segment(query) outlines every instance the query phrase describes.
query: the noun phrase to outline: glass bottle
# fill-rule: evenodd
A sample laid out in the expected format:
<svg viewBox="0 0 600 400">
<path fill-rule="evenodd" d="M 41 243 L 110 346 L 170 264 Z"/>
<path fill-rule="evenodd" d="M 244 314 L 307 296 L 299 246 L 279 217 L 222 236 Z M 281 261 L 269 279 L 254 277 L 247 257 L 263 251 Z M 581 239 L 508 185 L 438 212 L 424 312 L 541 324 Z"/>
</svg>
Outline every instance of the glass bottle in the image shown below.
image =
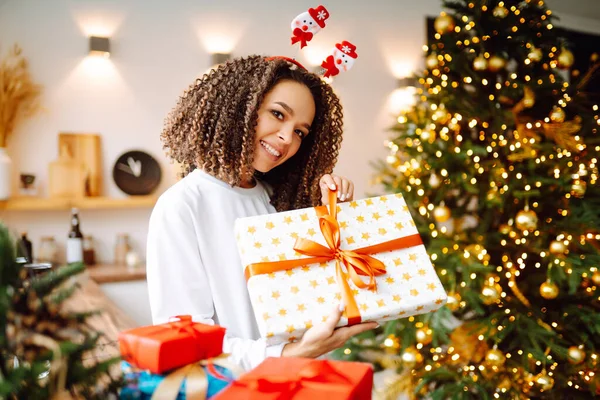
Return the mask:
<svg viewBox="0 0 600 400">
<path fill-rule="evenodd" d="M 71 227 L 68 235 L 66 253 L 66 263 L 83 262 L 83 236 L 80 229 L 80 224 L 78 212 L 77 208 L 73 208 L 71 212 Z"/>
<path fill-rule="evenodd" d="M 131 248 L 129 243 L 129 239 L 128 235 L 124 233 L 117 234 L 117 239 L 115 247 L 114 263 L 117 265 L 126 265 L 126 260 L 127 254 Z"/>
<path fill-rule="evenodd" d="M 22 232 L 20 239 L 17 240 L 17 257 L 23 257 L 26 263 L 33 263 L 33 252 L 32 243 L 27 237 L 27 232 Z"/>
<path fill-rule="evenodd" d="M 92 236 L 88 235 L 85 235 L 83 241 L 83 261 L 85 265 L 94 265 L 96 264 L 94 247 L 93 240 Z"/>
<path fill-rule="evenodd" d="M 38 251 L 37 261 L 41 263 L 46 263 L 55 264 L 57 260 L 56 261 L 57 255 L 57 246 L 54 237 L 50 236 L 41 237 L 40 244 Z"/>
</svg>

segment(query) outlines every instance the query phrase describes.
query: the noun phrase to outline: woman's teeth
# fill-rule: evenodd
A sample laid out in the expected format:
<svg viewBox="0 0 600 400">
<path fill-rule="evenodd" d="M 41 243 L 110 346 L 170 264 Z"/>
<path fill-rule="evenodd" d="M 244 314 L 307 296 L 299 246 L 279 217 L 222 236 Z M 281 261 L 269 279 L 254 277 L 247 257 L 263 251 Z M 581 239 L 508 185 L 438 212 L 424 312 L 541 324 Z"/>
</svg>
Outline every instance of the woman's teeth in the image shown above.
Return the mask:
<svg viewBox="0 0 600 400">
<path fill-rule="evenodd" d="M 280 157 L 281 155 L 278 151 L 267 143 L 263 141 L 260 141 L 261 145 L 267 150 L 267 152 L 276 157 Z"/>
</svg>

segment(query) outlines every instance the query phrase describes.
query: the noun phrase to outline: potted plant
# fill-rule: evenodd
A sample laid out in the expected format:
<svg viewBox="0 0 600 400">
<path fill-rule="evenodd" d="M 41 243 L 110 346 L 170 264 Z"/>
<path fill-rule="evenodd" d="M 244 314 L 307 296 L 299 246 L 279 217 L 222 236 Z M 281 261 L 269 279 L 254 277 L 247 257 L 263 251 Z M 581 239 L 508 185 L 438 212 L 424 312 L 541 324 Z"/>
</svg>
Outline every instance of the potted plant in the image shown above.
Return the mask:
<svg viewBox="0 0 600 400">
<path fill-rule="evenodd" d="M 28 63 L 22 54 L 21 48 L 15 44 L 0 63 L 0 200 L 4 200 L 10 197 L 12 161 L 8 155 L 6 149 L 8 139 L 14 132 L 20 121 L 25 117 L 30 116 L 39 109 L 39 100 L 41 92 L 41 86 L 33 81 L 29 69 Z"/>
</svg>

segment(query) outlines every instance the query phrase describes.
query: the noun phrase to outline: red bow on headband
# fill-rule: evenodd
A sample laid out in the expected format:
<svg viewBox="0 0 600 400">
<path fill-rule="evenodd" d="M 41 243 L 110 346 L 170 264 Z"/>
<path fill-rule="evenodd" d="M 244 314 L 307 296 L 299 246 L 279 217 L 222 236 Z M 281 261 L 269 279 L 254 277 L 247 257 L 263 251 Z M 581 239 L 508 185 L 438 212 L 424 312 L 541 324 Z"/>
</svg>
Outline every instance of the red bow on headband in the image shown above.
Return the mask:
<svg viewBox="0 0 600 400">
<path fill-rule="evenodd" d="M 341 71 L 345 72 L 351 69 L 355 61 L 358 56 L 356 52 L 356 46 L 347 41 L 342 41 L 341 43 L 337 43 L 331 54 L 322 62 L 321 67 L 325 69 L 324 77 L 337 76 Z"/>
</svg>

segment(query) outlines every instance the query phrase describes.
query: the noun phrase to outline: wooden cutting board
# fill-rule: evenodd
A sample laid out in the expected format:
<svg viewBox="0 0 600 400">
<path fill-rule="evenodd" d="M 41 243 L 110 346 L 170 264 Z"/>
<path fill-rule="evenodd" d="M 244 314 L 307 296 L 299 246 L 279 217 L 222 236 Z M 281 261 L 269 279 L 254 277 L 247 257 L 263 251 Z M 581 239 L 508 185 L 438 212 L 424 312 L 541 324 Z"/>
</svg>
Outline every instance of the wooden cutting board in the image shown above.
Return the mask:
<svg viewBox="0 0 600 400">
<path fill-rule="evenodd" d="M 79 198 L 85 196 L 86 170 L 84 164 L 72 157 L 67 146 L 63 146 L 60 150 L 59 158 L 49 164 L 49 196 L 55 198 Z"/>
<path fill-rule="evenodd" d="M 84 165 L 86 179 L 84 191 L 86 196 L 101 196 L 103 183 L 102 170 L 101 137 L 97 134 L 76 133 L 60 132 L 58 138 L 58 148 L 61 149 L 67 147 L 73 159 Z"/>
</svg>

